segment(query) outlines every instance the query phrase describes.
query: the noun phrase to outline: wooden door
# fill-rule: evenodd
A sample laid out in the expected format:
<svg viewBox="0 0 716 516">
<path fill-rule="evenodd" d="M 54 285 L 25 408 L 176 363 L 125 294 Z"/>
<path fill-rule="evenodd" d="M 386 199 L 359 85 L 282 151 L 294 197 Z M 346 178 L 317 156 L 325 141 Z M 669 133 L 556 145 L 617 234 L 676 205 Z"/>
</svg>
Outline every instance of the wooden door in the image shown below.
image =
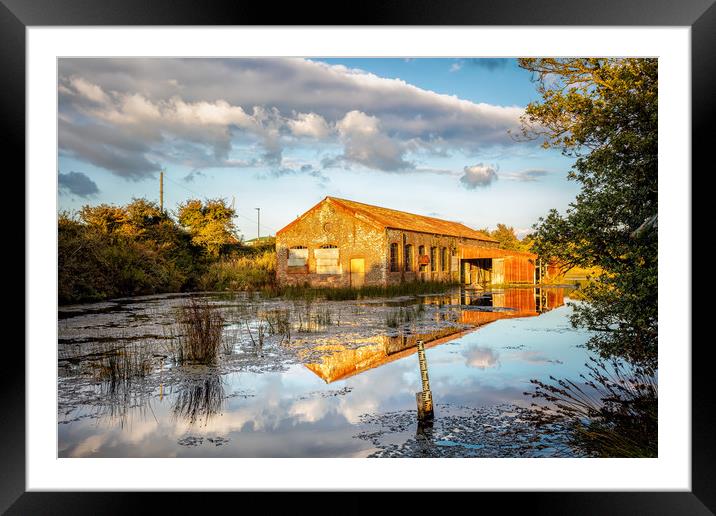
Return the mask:
<svg viewBox="0 0 716 516">
<path fill-rule="evenodd" d="M 359 288 L 364 285 L 365 275 L 365 260 L 362 258 L 352 258 L 350 261 L 350 281 L 351 287 L 355 288 Z"/>
</svg>

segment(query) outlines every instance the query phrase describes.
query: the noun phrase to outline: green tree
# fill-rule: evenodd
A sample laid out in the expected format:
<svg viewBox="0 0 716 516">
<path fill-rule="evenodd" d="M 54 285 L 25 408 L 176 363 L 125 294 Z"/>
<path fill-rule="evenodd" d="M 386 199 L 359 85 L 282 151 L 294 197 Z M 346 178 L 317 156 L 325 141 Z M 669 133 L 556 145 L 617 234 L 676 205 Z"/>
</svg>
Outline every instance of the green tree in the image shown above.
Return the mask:
<svg viewBox="0 0 716 516">
<path fill-rule="evenodd" d="M 530 251 L 531 239 L 527 237 L 521 241 L 517 236 L 514 227 L 508 226 L 502 223 L 498 223 L 495 230 L 490 230 L 486 228 L 481 229 L 480 231 L 493 238 L 498 240 L 500 248 L 509 250 L 522 251 Z"/>
<path fill-rule="evenodd" d="M 124 295 L 131 295 L 178 291 L 190 287 L 201 272 L 200 249 L 192 245 L 190 235 L 159 210 L 155 203 L 142 199 L 134 199 L 128 205 L 121 207 L 107 205 L 84 206 L 75 218 L 62 211 L 58 216 L 58 281 L 59 299 L 61 303 L 103 299 Z"/>
<path fill-rule="evenodd" d="M 79 212 L 79 220 L 89 228 L 106 235 L 114 234 L 124 224 L 126 216 L 124 209 L 116 206 L 105 204 L 94 206 L 84 205 Z"/>
<path fill-rule="evenodd" d="M 545 148 L 554 147 L 577 159 L 567 178 L 581 183 L 581 190 L 564 215 L 552 210 L 535 225 L 534 248 L 541 256 L 554 258 L 565 266 L 598 267 L 603 273 L 585 290 L 586 304 L 575 307 L 572 324 L 600 330 L 588 345 L 605 356 L 618 356 L 643 364 L 657 367 L 657 149 L 658 73 L 657 59 L 615 59 L 591 58 L 569 59 L 528 59 L 518 60 L 521 67 L 532 72 L 541 100 L 528 104 L 522 119 L 522 138 L 541 139 Z"/>
<path fill-rule="evenodd" d="M 521 242 L 517 237 L 514 228 L 498 222 L 496 229 L 491 232 L 491 236 L 500 242 L 500 247 L 504 249 L 521 251 L 523 250 L 523 246 Z"/>
<path fill-rule="evenodd" d="M 180 205 L 177 212 L 178 221 L 190 234 L 194 244 L 205 249 L 210 256 L 218 256 L 224 246 L 239 243 L 237 236 L 237 230 L 233 221 L 235 212 L 224 199 L 207 200 L 204 204 L 201 200 L 191 199 Z"/>
</svg>

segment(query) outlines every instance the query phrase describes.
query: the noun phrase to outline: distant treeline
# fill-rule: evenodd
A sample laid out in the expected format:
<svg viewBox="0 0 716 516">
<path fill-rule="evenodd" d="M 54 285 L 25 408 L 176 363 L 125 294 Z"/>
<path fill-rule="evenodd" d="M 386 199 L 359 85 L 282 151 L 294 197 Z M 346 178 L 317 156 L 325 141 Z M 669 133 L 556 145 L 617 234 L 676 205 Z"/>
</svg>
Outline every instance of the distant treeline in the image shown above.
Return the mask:
<svg viewBox="0 0 716 516">
<path fill-rule="evenodd" d="M 135 199 L 125 206 L 101 205 L 84 207 L 76 213 L 61 212 L 58 218 L 58 298 L 60 304 L 100 300 L 125 296 L 196 290 L 254 289 L 272 286 L 275 278 L 275 253 L 273 240 L 267 239 L 253 247 L 243 245 L 233 224 L 234 210 L 222 199 L 204 201 L 190 200 L 178 206 L 174 219 L 155 204 L 145 199 Z"/>
<path fill-rule="evenodd" d="M 276 266 L 275 239 L 265 238 L 256 246 L 243 245 L 233 222 L 235 211 L 222 199 L 202 201 L 193 199 L 179 205 L 173 216 L 163 212 L 156 203 L 143 199 L 135 199 L 124 207 L 105 204 L 84 207 L 76 213 L 60 212 L 58 219 L 58 295 L 60 304 L 103 300 L 117 297 L 189 291 L 259 290 L 276 294 L 275 275 Z M 504 249 L 528 250 L 531 243 L 528 237 L 519 241 L 513 228 L 499 223 L 496 230 L 482 230 L 499 241 Z"/>
</svg>

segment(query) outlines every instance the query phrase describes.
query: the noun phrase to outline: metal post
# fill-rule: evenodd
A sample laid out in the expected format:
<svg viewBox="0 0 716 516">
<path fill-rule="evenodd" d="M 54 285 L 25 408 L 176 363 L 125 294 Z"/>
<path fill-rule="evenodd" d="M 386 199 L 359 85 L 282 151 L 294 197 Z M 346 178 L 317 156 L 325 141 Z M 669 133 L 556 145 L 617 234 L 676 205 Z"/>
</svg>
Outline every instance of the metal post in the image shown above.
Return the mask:
<svg viewBox="0 0 716 516">
<path fill-rule="evenodd" d="M 163 208 L 163 171 L 160 171 L 160 211 L 162 214 L 164 213 Z"/>
<path fill-rule="evenodd" d="M 257 246 L 259 242 L 258 241 L 260 238 L 260 208 L 255 208 L 257 211 Z"/>
<path fill-rule="evenodd" d="M 422 386 L 422 391 L 417 393 L 416 396 L 418 415 L 418 420 L 433 419 L 434 415 L 432 397 L 430 389 L 424 345 L 423 341 L 419 340 L 417 343 L 417 351 L 419 362 Z"/>
</svg>

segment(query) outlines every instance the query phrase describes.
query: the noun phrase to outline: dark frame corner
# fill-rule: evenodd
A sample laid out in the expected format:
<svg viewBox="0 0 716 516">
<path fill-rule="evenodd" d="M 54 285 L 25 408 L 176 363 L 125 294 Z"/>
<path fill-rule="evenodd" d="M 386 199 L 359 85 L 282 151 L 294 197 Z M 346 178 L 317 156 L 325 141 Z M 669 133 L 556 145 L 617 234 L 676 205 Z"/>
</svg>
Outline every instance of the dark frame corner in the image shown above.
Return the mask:
<svg viewBox="0 0 716 516">
<path fill-rule="evenodd" d="M 654 2 L 650 0 L 607 0 L 600 2 L 565 0 L 505 0 L 498 2 L 487 0 L 457 0 L 437 2 L 427 0 L 393 0 L 363 3 L 350 17 L 331 16 L 342 25 L 554 25 L 690 26 L 692 33 L 692 162 L 706 163 L 706 153 L 714 146 L 711 136 L 716 99 L 716 5 L 713 0 L 691 0 L 680 2 Z M 319 13 L 302 4 L 283 4 L 280 15 L 270 11 L 271 7 L 249 2 L 212 2 L 210 6 L 190 0 L 103 0 L 0 0 L 0 57 L 3 67 L 0 108 L 4 146 L 19 158 L 19 167 L 25 168 L 25 103 L 17 100 L 25 98 L 25 31 L 28 26 L 139 25 L 273 25 L 297 24 L 316 25 Z M 692 492 L 595 493 L 510 493 L 510 509 L 522 508 L 530 513 L 571 514 L 716 514 L 716 452 L 713 435 L 716 425 L 712 392 L 707 383 L 712 362 L 708 360 L 707 339 L 692 347 Z M 147 499 L 147 494 L 29 492 L 25 491 L 25 357 L 21 347 L 11 363 L 23 365 L 12 370 L 6 368 L 0 376 L 6 416 L 0 419 L 0 458 L 0 511 L 16 514 L 74 513 L 85 514 L 137 510 L 137 497 Z M 164 510 L 172 510 L 172 506 L 186 512 L 187 495 L 161 494 Z M 340 507 L 365 506 L 362 492 L 342 497 Z M 425 497 L 409 497 L 412 501 L 424 509 Z M 480 494 L 502 504 L 499 493 Z M 13 235 L 16 241 L 26 241 L 24 234 Z M 307 494 L 294 493 L 292 503 Z M 671 344 L 688 346 L 689 342 Z"/>
</svg>

